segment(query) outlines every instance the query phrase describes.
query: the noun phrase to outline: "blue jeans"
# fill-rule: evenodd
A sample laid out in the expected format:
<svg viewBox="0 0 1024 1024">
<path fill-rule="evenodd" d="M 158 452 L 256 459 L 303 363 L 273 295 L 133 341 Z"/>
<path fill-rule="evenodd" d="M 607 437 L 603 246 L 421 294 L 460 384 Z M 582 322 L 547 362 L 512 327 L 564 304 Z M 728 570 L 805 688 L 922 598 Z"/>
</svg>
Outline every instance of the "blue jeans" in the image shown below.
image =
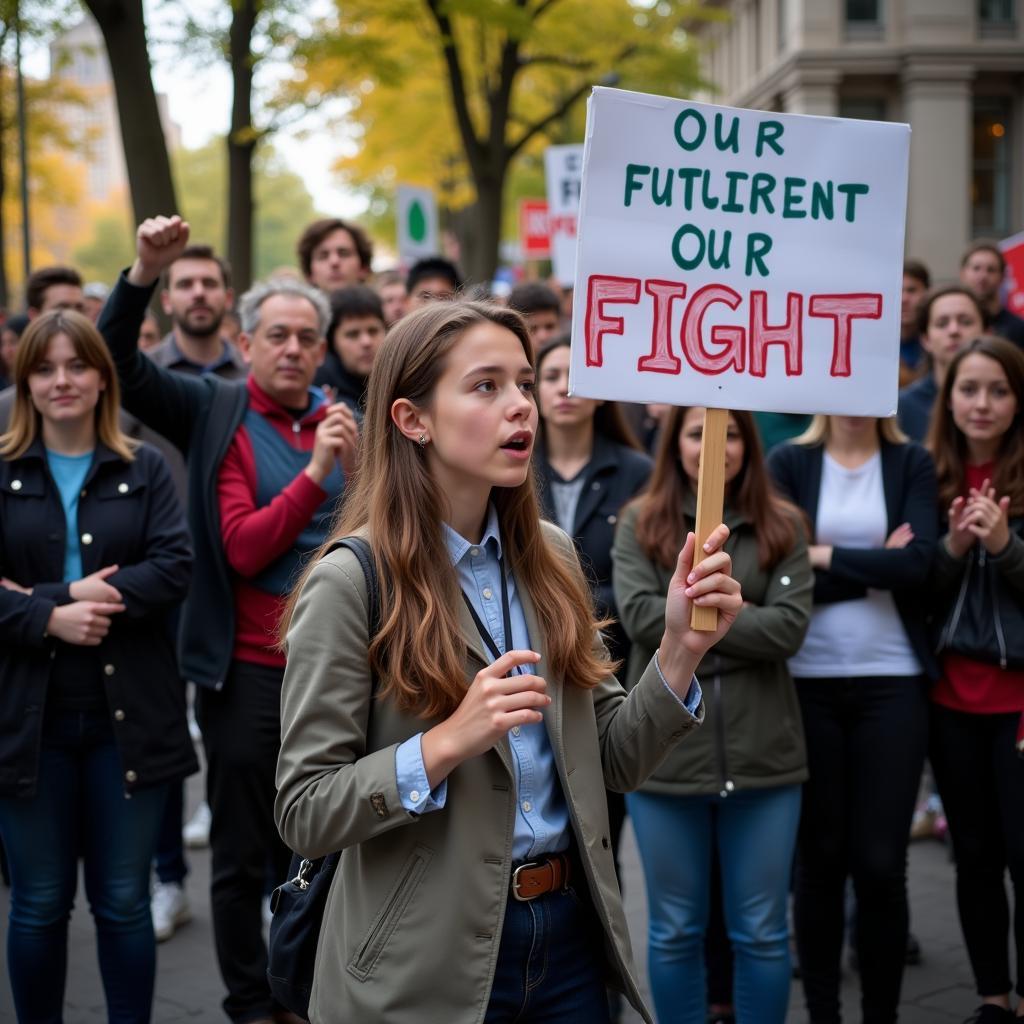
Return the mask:
<svg viewBox="0 0 1024 1024">
<path fill-rule="evenodd" d="M 726 925 L 735 960 L 734 1003 L 739 1024 L 782 1024 L 786 1017 L 791 973 L 787 918 L 787 896 L 800 811 L 800 785 L 737 792 L 725 798 L 710 796 L 683 797 L 651 793 L 628 794 L 627 806 L 634 825 L 647 886 L 649 915 L 649 976 L 657 1017 L 662 1024 L 704 1024 L 707 1011 L 704 940 L 709 918 L 708 896 L 713 839 L 717 841 Z"/>
<path fill-rule="evenodd" d="M 586 893 L 586 882 L 579 879 L 576 888 L 548 894 L 529 902 L 517 902 L 510 896 L 507 903 L 496 971 L 484 1024 L 607 1024 L 609 1019 L 604 970 L 603 931 Z"/>
<path fill-rule="evenodd" d="M 24 800 L 0 799 L 0 833 L 9 858 L 12 886 L 7 947 L 7 963 L 19 1024 L 59 1024 L 62 1019 L 67 956 L 67 929 L 76 891 L 79 854 L 84 858 L 86 892 L 96 925 L 99 962 L 111 1024 L 143 1024 L 150 1021 L 155 973 L 155 944 L 149 906 L 149 873 L 160 819 L 166 803 L 167 785 L 145 788 L 126 800 L 122 785 L 120 760 L 106 710 L 93 712 L 58 712 L 48 715 L 44 726 L 36 797 Z"/>
</svg>

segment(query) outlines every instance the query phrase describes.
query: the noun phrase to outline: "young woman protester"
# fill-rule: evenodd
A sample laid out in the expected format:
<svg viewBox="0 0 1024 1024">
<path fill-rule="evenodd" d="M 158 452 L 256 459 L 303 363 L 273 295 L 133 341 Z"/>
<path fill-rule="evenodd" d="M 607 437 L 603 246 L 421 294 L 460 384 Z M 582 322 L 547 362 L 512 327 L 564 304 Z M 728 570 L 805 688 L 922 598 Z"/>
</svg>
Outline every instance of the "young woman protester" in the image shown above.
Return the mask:
<svg viewBox="0 0 1024 1024">
<path fill-rule="evenodd" d="M 795 881 L 795 927 L 806 1002 L 812 1024 L 831 1024 L 840 1020 L 840 962 L 844 933 L 844 889 L 851 875 L 858 906 L 854 939 L 860 967 L 862 1017 L 865 1024 L 888 1024 L 896 1019 L 907 942 L 906 858 L 910 826 L 925 753 L 927 724 L 927 681 L 938 673 L 928 640 L 923 597 L 938 531 L 934 466 L 927 451 L 904 437 L 893 420 L 819 415 L 804 434 L 773 452 L 768 463 L 781 490 L 803 510 L 813 531 L 809 554 L 815 572 L 814 607 L 805 644 L 789 662 L 800 702 L 807 745 L 809 779 L 804 786 Z"/>
<path fill-rule="evenodd" d="M 167 616 L 187 591 L 192 553 L 170 473 L 161 456 L 120 433 L 118 380 L 104 341 L 87 318 L 70 310 L 42 315 L 31 324 L 20 344 L 14 369 L 16 393 L 10 428 L 0 439 L 0 816 L 0 834 L 9 859 L 12 887 L 6 958 L 19 1021 L 61 1021 L 67 956 L 67 925 L 76 892 L 79 856 L 83 857 L 86 891 L 96 926 L 100 966 L 110 1022 L 139 1024 L 150 1020 L 155 971 L 155 945 L 149 898 L 150 867 L 169 785 L 197 770 Z"/>
<path fill-rule="evenodd" d="M 717 845 L 727 926 L 735 959 L 735 1008 L 738 1021 L 782 1022 L 785 1018 L 792 970 L 788 946 L 787 902 L 800 805 L 800 784 L 808 777 L 799 706 L 785 660 L 799 649 L 810 618 L 812 577 L 800 512 L 776 494 L 766 470 L 756 426 L 750 413 L 730 413 L 727 440 L 725 521 L 731 532 L 726 545 L 745 600 L 736 622 L 704 660 L 703 680 L 708 706 L 706 727 L 675 749 L 640 790 L 627 796 L 649 893 L 649 975 L 658 1020 L 703 1024 L 707 1015 L 703 940 L 708 926 L 711 859 Z M 635 686 L 659 642 L 676 552 L 695 520 L 704 408 L 674 408 L 664 422 L 651 484 L 623 514 L 614 545 L 614 587 L 625 630 L 633 642 L 626 682 Z"/>
<path fill-rule="evenodd" d="M 1024 355 L 1011 343 L 991 336 L 973 341 L 953 359 L 937 404 L 929 441 L 937 466 L 939 497 L 947 528 L 936 555 L 931 581 L 943 671 L 931 694 L 930 755 L 949 825 L 957 867 L 957 894 L 961 924 L 982 1005 L 972 1020 L 985 1024 L 1014 1020 L 1009 998 L 1015 975 L 1017 996 L 1024 997 L 1024 759 L 1024 600 Z M 1010 913 L 1003 881 L 1008 867 L 1015 896 L 1013 939 L 1016 953 L 1013 973 L 1006 958 Z M 1016 1019 L 1024 1017 L 1023 998 L 1016 1007 Z"/>
<path fill-rule="evenodd" d="M 646 1016 L 629 963 L 627 931 L 613 865 L 604 790 L 636 787 L 703 715 L 693 673 L 706 649 L 724 635 L 742 604 L 720 525 L 710 536 L 706 558 L 693 570 L 693 537 L 685 542 L 671 583 L 660 650 L 628 698 L 615 680 L 596 632 L 589 593 L 569 537 L 540 519 L 530 466 L 537 420 L 531 345 L 519 315 L 481 303 L 432 304 L 401 320 L 381 346 L 370 380 L 361 461 L 334 537 L 360 532 L 373 549 L 383 592 L 380 631 L 368 642 L 367 588 L 356 556 L 346 549 L 328 550 L 307 571 L 293 595 L 288 621 L 277 814 L 284 841 L 306 858 L 343 851 L 325 909 L 310 1004 L 313 1024 L 407 1022 L 607 1022 L 606 984 L 612 983 Z M 689 629 L 690 602 L 719 609 L 719 629 L 707 634 Z"/>
</svg>

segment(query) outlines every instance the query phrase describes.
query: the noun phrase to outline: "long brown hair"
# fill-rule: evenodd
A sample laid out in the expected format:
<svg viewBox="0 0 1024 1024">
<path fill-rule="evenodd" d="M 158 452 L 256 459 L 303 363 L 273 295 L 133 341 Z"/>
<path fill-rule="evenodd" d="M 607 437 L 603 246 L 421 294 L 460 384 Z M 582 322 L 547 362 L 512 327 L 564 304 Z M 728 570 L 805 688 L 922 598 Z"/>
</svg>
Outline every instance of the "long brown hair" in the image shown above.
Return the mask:
<svg viewBox="0 0 1024 1024">
<path fill-rule="evenodd" d="M 605 401 L 596 407 L 594 414 L 594 435 L 642 452 L 643 448 L 629 424 L 619 403 L 612 401 Z M 536 363 L 538 378 L 541 373 L 544 360 L 551 352 L 560 347 L 571 347 L 570 336 L 562 335 L 545 343 L 538 352 Z M 543 443 L 545 440 L 546 425 L 544 417 L 540 415 L 538 423 L 539 437 Z"/>
<path fill-rule="evenodd" d="M 126 461 L 133 461 L 138 442 L 124 434 L 120 428 L 119 414 L 120 396 L 116 368 L 102 337 L 88 318 L 74 310 L 54 310 L 36 317 L 26 329 L 19 342 L 14 365 L 14 384 L 16 391 L 8 430 L 0 438 L 0 458 L 9 459 L 20 457 L 33 444 L 41 429 L 41 415 L 33 404 L 29 387 L 29 377 L 45 359 L 49 344 L 56 335 L 63 334 L 69 339 L 78 358 L 99 371 L 105 383 L 105 389 L 101 390 L 95 411 L 96 434 L 99 440 Z"/>
<path fill-rule="evenodd" d="M 459 587 L 442 531 L 446 502 L 419 447 L 400 432 L 391 419 L 392 404 L 401 397 L 420 407 L 429 406 L 451 351 L 469 327 L 491 322 L 514 333 L 532 362 L 533 353 L 524 320 L 512 311 L 480 302 L 433 303 L 405 317 L 393 327 L 378 351 L 369 381 L 359 463 L 330 536 L 291 594 L 282 620 L 281 635 L 285 634 L 303 584 L 319 558 L 336 539 L 367 529 L 383 590 L 380 630 L 369 646 L 369 662 L 381 681 L 381 695 L 392 698 L 400 709 L 428 717 L 451 714 L 464 696 L 465 651 L 459 628 Z M 589 689 L 606 677 L 612 667 L 593 653 L 594 629 L 605 624 L 594 621 L 590 592 L 573 556 L 562 555 L 544 539 L 532 473 L 520 487 L 492 489 L 491 499 L 499 516 L 505 555 L 517 581 L 532 597 L 554 672 L 568 682 Z"/>
<path fill-rule="evenodd" d="M 963 433 L 954 421 L 951 408 L 951 398 L 960 366 L 968 356 L 976 354 L 992 359 L 1000 365 L 1016 398 L 1017 407 L 1013 421 L 1003 436 L 996 459 L 992 484 L 998 496 L 1009 495 L 1011 499 L 1010 511 L 1014 514 L 1024 514 L 1024 431 L 1022 427 L 1024 411 L 1024 356 L 1010 341 L 994 336 L 984 336 L 973 341 L 957 353 L 947 371 L 942 387 L 933 407 L 927 445 L 935 460 L 939 495 L 943 510 L 947 509 L 954 499 L 964 493 L 966 481 L 967 443 Z"/>
<path fill-rule="evenodd" d="M 638 511 L 635 528 L 638 543 L 649 559 L 667 568 L 674 566 L 687 530 L 694 528 L 684 512 L 684 504 L 691 485 L 683 469 L 679 451 L 679 435 L 689 407 L 673 407 L 662 426 L 652 474 L 648 487 L 636 500 Z M 759 567 L 766 569 L 775 564 L 791 550 L 797 539 L 801 514 L 797 507 L 779 495 L 766 470 L 762 445 L 752 413 L 732 410 L 731 414 L 740 432 L 744 446 L 743 465 L 729 486 L 730 505 L 753 524 L 758 544 Z"/>
</svg>

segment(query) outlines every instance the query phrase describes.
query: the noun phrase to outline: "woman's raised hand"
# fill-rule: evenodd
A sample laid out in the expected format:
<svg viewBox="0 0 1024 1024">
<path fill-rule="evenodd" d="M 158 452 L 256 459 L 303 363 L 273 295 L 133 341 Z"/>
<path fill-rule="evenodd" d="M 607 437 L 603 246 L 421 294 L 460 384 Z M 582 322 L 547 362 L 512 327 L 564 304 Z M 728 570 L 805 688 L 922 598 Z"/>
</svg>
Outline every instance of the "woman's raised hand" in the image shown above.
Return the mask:
<svg viewBox="0 0 1024 1024">
<path fill-rule="evenodd" d="M 980 541 L 990 554 L 998 554 L 1005 549 L 1010 539 L 1008 517 L 1010 502 L 1009 496 L 997 497 L 997 492 L 986 479 L 980 489 L 970 489 L 966 510 L 963 514 L 963 528 Z"/>
<path fill-rule="evenodd" d="M 959 496 L 952 501 L 947 515 L 949 528 L 945 543 L 949 551 L 954 557 L 961 558 L 970 550 L 974 543 L 974 537 L 968 528 L 968 522 L 965 515 L 967 508 L 967 503 L 965 497 Z"/>
<path fill-rule="evenodd" d="M 698 660 L 727 633 L 743 604 L 740 583 L 731 576 L 731 557 L 722 548 L 729 535 L 729 529 L 723 523 L 713 530 L 704 546 L 705 558 L 694 568 L 695 538 L 693 532 L 688 534 L 668 588 L 665 616 L 665 631 L 659 653 L 661 667 L 670 683 L 679 686 L 685 693 Z M 708 632 L 693 630 L 690 624 L 691 607 L 714 607 L 718 612 L 718 628 Z"/>
<path fill-rule="evenodd" d="M 552 702 L 546 691 L 546 681 L 539 676 L 530 674 L 507 675 L 519 666 L 536 664 L 540 657 L 535 651 L 513 649 L 477 673 L 456 711 L 447 720 L 422 735 L 422 757 L 432 790 L 459 764 L 490 749 L 513 728 L 542 721 L 542 711 Z"/>
</svg>

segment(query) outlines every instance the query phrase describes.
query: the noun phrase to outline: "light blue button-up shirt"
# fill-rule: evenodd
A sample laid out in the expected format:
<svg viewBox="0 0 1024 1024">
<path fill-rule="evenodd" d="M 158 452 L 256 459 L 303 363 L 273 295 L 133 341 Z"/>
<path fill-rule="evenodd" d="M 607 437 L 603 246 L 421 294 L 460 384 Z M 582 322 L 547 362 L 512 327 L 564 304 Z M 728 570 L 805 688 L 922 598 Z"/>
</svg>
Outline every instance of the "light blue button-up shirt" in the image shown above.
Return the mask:
<svg viewBox="0 0 1024 1024">
<path fill-rule="evenodd" d="M 528 860 L 569 848 L 571 823 L 544 722 L 515 727 L 507 734 L 515 771 L 517 810 L 513 840 L 513 860 Z M 500 651 L 533 649 L 513 576 L 506 573 L 512 635 L 511 642 L 506 646 L 501 599 L 501 537 L 496 512 L 491 505 L 482 541 L 474 545 L 444 524 L 445 540 L 462 589 Z M 447 793 L 446 780 L 430 791 L 422 758 L 421 732 L 398 746 L 396 754 L 396 773 L 399 793 L 404 807 L 414 814 L 443 808 Z M 701 692 L 695 678 L 683 704 L 692 715 L 700 705 Z M 529 673 L 533 666 L 525 666 L 516 671 Z"/>
</svg>

